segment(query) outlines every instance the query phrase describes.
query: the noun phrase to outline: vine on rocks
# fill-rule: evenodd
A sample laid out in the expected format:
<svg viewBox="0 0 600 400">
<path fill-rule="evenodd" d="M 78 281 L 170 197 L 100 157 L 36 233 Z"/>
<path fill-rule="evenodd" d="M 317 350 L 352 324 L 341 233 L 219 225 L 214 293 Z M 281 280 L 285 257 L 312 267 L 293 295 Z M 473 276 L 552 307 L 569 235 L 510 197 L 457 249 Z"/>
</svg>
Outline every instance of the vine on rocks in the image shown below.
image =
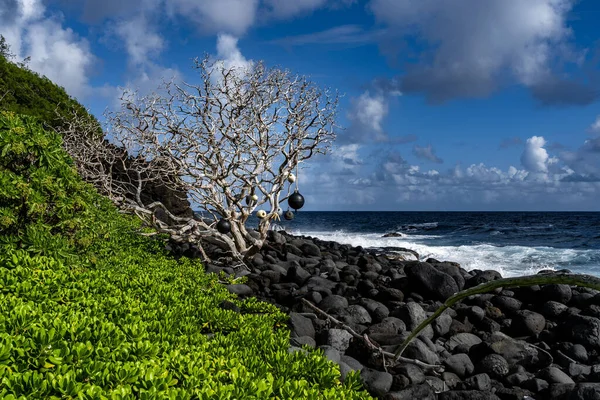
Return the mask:
<svg viewBox="0 0 600 400">
<path fill-rule="evenodd" d="M 550 284 L 566 284 L 580 286 L 597 290 L 600 290 L 600 278 L 588 275 L 564 273 L 565 274 L 542 274 L 509 278 L 500 279 L 481 284 L 457 293 L 452 296 L 429 317 L 416 327 L 399 347 L 394 354 L 395 360 L 400 360 L 403 352 L 411 342 L 417 336 L 438 317 L 447 309 L 451 307 L 458 302 L 472 295 L 483 294 L 499 288 L 506 288 Z"/>
</svg>

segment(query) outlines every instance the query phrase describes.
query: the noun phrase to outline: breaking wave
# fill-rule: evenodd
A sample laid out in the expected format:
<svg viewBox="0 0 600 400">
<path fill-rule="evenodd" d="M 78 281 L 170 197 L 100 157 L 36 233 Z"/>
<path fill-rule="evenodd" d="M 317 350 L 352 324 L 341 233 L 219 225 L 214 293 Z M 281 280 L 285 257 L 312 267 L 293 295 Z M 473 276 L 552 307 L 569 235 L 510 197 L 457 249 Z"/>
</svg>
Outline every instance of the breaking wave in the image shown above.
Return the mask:
<svg viewBox="0 0 600 400">
<path fill-rule="evenodd" d="M 465 270 L 479 269 L 483 270 L 490 269 L 496 270 L 506 277 L 533 274 L 545 269 L 570 269 L 575 272 L 600 275 L 600 252 L 596 250 L 589 250 L 558 248 L 540 246 L 532 247 L 515 245 L 505 246 L 499 246 L 488 243 L 452 246 L 440 244 L 444 236 L 439 235 L 418 235 L 406 234 L 401 237 L 395 237 L 383 238 L 381 233 L 366 233 L 350 232 L 343 230 L 328 231 L 322 230 L 290 230 L 291 234 L 311 236 L 324 240 L 368 248 L 401 247 L 416 251 L 422 261 L 430 257 L 442 261 L 451 261 L 458 262 Z"/>
</svg>

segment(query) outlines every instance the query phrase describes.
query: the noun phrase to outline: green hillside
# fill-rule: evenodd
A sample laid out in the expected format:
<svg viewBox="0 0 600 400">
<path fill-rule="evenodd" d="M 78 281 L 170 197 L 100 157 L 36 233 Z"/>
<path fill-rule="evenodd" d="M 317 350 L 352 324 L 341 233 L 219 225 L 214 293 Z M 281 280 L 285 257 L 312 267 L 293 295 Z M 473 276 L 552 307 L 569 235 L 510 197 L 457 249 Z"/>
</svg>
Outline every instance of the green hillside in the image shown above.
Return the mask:
<svg viewBox="0 0 600 400">
<path fill-rule="evenodd" d="M 62 150 L 60 137 L 51 130 L 45 130 L 39 121 L 49 126 L 58 123 L 53 117 L 56 102 L 84 109 L 48 80 L 20 68 L 0 57 L 0 91 L 8 89 L 11 95 L 2 101 L 2 108 L 23 113 L 0 112 L 0 398 L 7 399 L 203 399 L 316 398 L 349 399 L 370 398 L 360 387 L 358 375 L 351 375 L 342 385 L 338 368 L 317 351 L 288 353 L 289 331 L 286 326 L 287 316 L 272 306 L 252 299 L 240 301 L 218 281 L 229 279 L 205 273 L 197 261 L 171 258 L 159 239 L 141 235 L 140 221 L 118 212 L 109 201 L 80 179 L 68 155 Z M 236 307 L 221 307 L 224 301 Z"/>
<path fill-rule="evenodd" d="M 81 180 L 70 158 L 61 147 L 61 138 L 52 130 L 62 121 L 54 114 L 57 107 L 64 116 L 73 108 L 85 114 L 85 109 L 49 80 L 14 64 L 0 56 L 0 98 L 0 152 L 0 399 L 223 399 L 302 398 L 361 399 L 370 397 L 360 387 L 358 375 L 351 375 L 342 385 L 338 367 L 317 351 L 288 353 L 289 333 L 286 316 L 273 306 L 251 299 L 239 300 L 220 283 L 231 279 L 205 273 L 198 260 L 176 259 L 167 254 L 160 237 L 143 236 L 140 220 L 121 213 L 92 187 Z"/>
<path fill-rule="evenodd" d="M 67 117 L 71 116 L 74 110 L 77 115 L 86 115 L 87 111 L 82 105 L 68 95 L 63 88 L 58 86 L 47 78 L 25 68 L 20 67 L 0 54 L 0 110 L 11 111 L 19 114 L 37 117 L 48 127 L 56 128 L 61 126 L 62 120 L 60 116 Z"/>
<path fill-rule="evenodd" d="M 72 98 L 60 87 L 47 78 L 9 60 L 5 55 L 9 55 L 10 50 L 0 34 L 0 111 L 9 111 L 17 114 L 35 117 L 44 128 L 61 132 L 62 126 L 75 118 L 97 124 L 97 134 L 104 135 L 101 126 L 94 116 L 90 115 L 84 107 L 76 100 Z M 178 216 L 191 216 L 192 212 L 184 192 L 171 190 L 151 182 L 145 185 L 142 192 L 142 198 L 146 201 L 161 201 L 174 214 Z M 121 163 L 116 162 L 109 168 L 106 160 L 107 168 L 113 171 L 112 181 L 125 181 L 129 179 Z M 118 148 L 106 141 L 96 144 L 108 147 L 113 150 Z"/>
<path fill-rule="evenodd" d="M 121 215 L 109 202 L 80 180 L 62 149 L 58 135 L 43 130 L 34 119 L 3 112 L 0 120 L 0 288 L 0 398 L 58 398 L 111 399 L 134 398 L 150 399 L 287 398 L 367 398 L 366 393 L 356 391 L 359 379 L 352 377 L 341 385 L 338 368 L 317 351 L 288 353 L 289 332 L 285 326 L 287 317 L 272 306 L 252 300 L 240 301 L 227 291 L 216 276 L 204 274 L 200 264 L 186 259 L 175 260 L 166 254 L 160 242 L 138 234 L 140 227 L 134 219 Z M 220 308 L 222 301 L 229 301 L 239 307 L 239 312 Z"/>
</svg>

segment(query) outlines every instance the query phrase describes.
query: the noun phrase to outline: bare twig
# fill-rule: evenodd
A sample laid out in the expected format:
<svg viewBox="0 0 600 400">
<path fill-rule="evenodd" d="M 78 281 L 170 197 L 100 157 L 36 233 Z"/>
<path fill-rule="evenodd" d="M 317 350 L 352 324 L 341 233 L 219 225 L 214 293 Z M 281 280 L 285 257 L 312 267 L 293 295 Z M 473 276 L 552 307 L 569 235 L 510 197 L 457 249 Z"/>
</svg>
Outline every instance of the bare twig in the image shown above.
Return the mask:
<svg viewBox="0 0 600 400">
<path fill-rule="evenodd" d="M 363 334 L 362 338 L 367 346 L 375 353 L 381 355 L 382 361 L 382 365 L 386 373 L 387 371 L 388 373 L 386 362 L 386 355 L 384 351 L 378 346 L 371 341 L 367 334 Z"/>
<path fill-rule="evenodd" d="M 3 101 L 4 97 L 5 97 L 11 92 L 8 90 L 6 90 L 4 94 L 0 97 L 0 102 Z"/>
<path fill-rule="evenodd" d="M 563 357 L 571 363 L 578 364 L 578 362 L 572 358 L 568 356 L 561 351 L 560 350 L 556 350 L 556 353 Z M 536 349 L 537 349 L 541 350 L 548 355 L 550 355 L 548 352 L 536 346 L 535 345 Z"/>
<path fill-rule="evenodd" d="M 431 371 L 437 373 L 443 372 L 444 368 L 442 365 L 434 365 L 425 363 L 419 360 L 403 357 L 395 358 L 394 354 L 386 351 L 376 344 L 366 335 L 360 335 L 349 326 L 333 317 L 313 304 L 309 301 L 303 298 L 302 302 L 319 314 L 323 316 L 331 322 L 349 332 L 355 338 L 363 340 L 367 347 L 378 354 L 381 354 L 384 360 L 383 365 L 386 370 L 386 357 L 388 358 L 387 365 L 393 365 L 397 362 L 414 364 L 420 367 L 426 371 Z"/>
</svg>

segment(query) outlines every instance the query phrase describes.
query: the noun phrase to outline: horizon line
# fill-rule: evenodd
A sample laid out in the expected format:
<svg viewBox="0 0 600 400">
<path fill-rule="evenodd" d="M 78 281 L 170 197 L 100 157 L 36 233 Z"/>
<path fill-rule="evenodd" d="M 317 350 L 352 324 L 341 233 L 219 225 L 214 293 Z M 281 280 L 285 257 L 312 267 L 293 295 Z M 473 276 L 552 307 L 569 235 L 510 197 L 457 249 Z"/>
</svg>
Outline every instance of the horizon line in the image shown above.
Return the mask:
<svg viewBox="0 0 600 400">
<path fill-rule="evenodd" d="M 374 212 L 382 212 L 411 213 L 600 213 L 600 210 L 534 210 L 536 211 L 528 210 L 301 210 L 297 213 L 322 212 L 340 213 L 349 212 L 361 213 Z M 201 212 L 204 210 L 191 210 L 194 212 Z"/>
</svg>

